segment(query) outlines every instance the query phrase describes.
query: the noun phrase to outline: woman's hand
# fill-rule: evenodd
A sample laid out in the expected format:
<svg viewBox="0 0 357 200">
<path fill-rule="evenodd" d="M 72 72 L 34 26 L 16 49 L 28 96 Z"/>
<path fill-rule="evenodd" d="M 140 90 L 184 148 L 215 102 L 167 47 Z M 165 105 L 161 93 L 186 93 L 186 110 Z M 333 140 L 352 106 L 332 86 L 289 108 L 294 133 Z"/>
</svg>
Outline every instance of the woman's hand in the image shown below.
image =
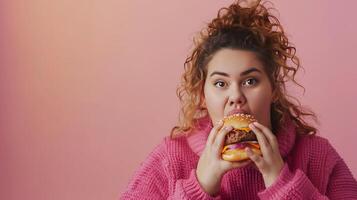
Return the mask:
<svg viewBox="0 0 357 200">
<path fill-rule="evenodd" d="M 197 178 L 201 186 L 205 192 L 212 196 L 217 195 L 220 189 L 221 179 L 225 173 L 231 169 L 241 167 L 246 165 L 251 162 L 250 160 L 242 162 L 231 162 L 223 160 L 222 161 L 221 152 L 223 148 L 226 134 L 232 130 L 232 126 L 226 127 L 222 127 L 224 122 L 220 121 L 218 124 L 213 127 L 209 135 L 207 140 L 206 145 L 198 162 L 198 165 L 196 171 Z"/>
<path fill-rule="evenodd" d="M 260 145 L 262 156 L 253 153 L 251 149 L 246 148 L 247 154 L 249 157 L 255 164 L 259 170 L 262 174 L 266 188 L 270 186 L 275 182 L 279 175 L 284 165 L 284 162 L 280 154 L 277 140 L 275 136 L 270 129 L 257 122 L 253 122 L 249 126 L 253 131 L 256 134 L 258 142 Z"/>
</svg>

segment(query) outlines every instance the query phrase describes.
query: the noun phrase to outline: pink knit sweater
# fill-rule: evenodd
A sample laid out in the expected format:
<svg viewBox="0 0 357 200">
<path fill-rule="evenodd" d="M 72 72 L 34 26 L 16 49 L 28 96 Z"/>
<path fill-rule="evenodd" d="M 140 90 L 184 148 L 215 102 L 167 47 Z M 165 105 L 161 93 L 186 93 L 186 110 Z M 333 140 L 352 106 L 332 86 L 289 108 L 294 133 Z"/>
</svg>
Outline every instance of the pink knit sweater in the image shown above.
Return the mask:
<svg viewBox="0 0 357 200">
<path fill-rule="evenodd" d="M 285 164 L 277 180 L 272 186 L 265 188 L 261 173 L 252 165 L 247 166 L 229 171 L 224 176 L 221 183 L 221 188 L 219 196 L 213 197 L 204 192 L 197 180 L 195 171 L 200 156 L 203 150 L 212 125 L 208 120 L 202 120 L 199 126 L 191 136 L 174 139 L 166 138 L 154 150 L 142 164 L 136 172 L 127 189 L 122 195 L 120 199 L 207 199 L 250 199 L 341 199 L 345 200 L 350 199 L 357 199 L 357 183 L 345 163 L 326 139 L 316 136 L 296 136 L 295 128 L 290 121 L 277 132 L 277 136 L 280 152 L 285 162 Z"/>
</svg>

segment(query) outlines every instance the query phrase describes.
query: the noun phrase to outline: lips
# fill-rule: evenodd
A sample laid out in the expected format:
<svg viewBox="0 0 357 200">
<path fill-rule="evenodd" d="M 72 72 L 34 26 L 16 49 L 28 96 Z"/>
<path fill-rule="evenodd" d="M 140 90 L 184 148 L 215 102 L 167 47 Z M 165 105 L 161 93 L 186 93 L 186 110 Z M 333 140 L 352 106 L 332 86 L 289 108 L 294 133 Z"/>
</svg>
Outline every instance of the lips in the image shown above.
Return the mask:
<svg viewBox="0 0 357 200">
<path fill-rule="evenodd" d="M 242 109 L 235 109 L 227 113 L 227 117 L 228 116 L 236 114 L 250 114 L 248 112 Z"/>
</svg>

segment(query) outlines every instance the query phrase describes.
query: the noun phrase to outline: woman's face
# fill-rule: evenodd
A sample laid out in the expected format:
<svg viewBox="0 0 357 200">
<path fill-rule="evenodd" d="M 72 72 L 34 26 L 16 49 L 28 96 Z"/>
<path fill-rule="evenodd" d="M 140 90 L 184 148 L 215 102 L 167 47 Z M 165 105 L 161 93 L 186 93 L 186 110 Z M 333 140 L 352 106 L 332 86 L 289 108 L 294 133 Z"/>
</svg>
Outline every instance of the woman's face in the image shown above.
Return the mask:
<svg viewBox="0 0 357 200">
<path fill-rule="evenodd" d="M 268 77 L 264 70 L 263 64 L 257 58 L 254 52 L 244 50 L 222 49 L 214 54 L 207 66 L 209 68 L 204 86 L 204 101 L 213 122 L 216 122 L 229 114 L 242 112 L 253 115 L 260 123 L 271 129 L 270 109 L 272 101 L 272 87 Z"/>
</svg>

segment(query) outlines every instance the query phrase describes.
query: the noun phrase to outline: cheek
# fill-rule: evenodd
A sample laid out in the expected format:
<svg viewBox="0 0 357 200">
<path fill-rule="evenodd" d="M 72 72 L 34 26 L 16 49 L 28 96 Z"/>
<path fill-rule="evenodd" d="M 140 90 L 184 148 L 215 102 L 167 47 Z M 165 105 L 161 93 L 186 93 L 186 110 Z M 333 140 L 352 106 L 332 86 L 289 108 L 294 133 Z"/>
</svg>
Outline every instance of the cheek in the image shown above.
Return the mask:
<svg viewBox="0 0 357 200">
<path fill-rule="evenodd" d="M 250 105 L 248 106 L 253 110 L 251 110 L 253 114 L 254 114 L 258 121 L 262 122 L 263 124 L 268 125 L 270 120 L 270 110 L 272 98 L 272 96 L 271 91 L 270 93 L 268 89 L 266 90 L 255 91 L 257 92 L 252 95 L 248 101 Z"/>
<path fill-rule="evenodd" d="M 220 94 L 216 91 L 212 91 L 215 89 L 211 88 L 205 88 L 205 100 L 207 108 L 208 111 L 212 118 L 219 118 L 224 112 L 224 104 L 225 100 L 224 95 Z"/>
<path fill-rule="evenodd" d="M 205 94 L 206 103 L 211 109 L 217 107 L 221 104 L 223 104 L 223 99 L 222 95 L 220 95 L 216 93 L 211 91 L 207 91 Z"/>
</svg>

